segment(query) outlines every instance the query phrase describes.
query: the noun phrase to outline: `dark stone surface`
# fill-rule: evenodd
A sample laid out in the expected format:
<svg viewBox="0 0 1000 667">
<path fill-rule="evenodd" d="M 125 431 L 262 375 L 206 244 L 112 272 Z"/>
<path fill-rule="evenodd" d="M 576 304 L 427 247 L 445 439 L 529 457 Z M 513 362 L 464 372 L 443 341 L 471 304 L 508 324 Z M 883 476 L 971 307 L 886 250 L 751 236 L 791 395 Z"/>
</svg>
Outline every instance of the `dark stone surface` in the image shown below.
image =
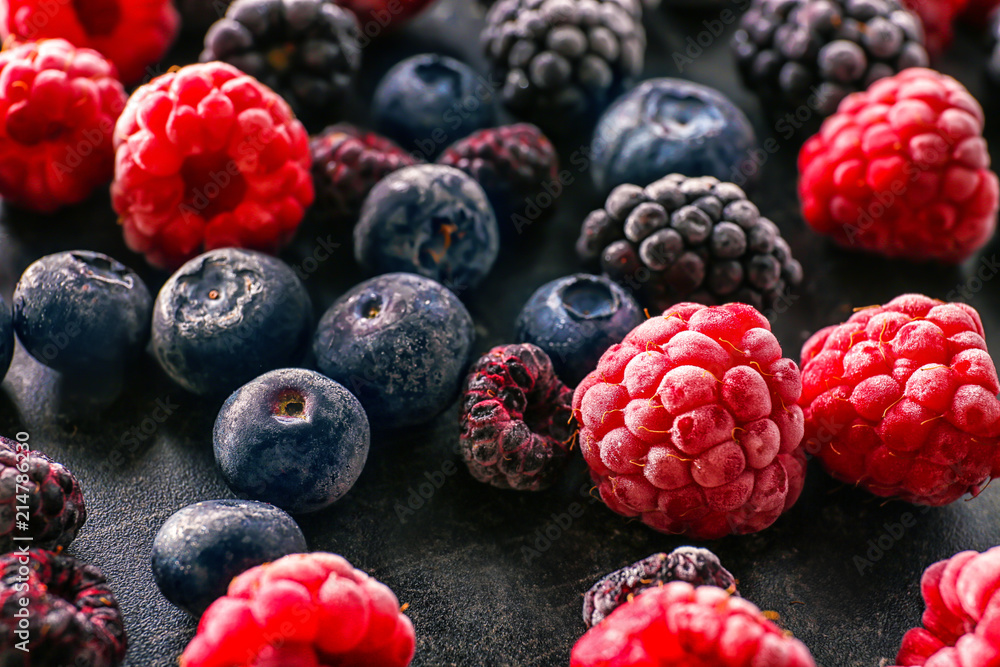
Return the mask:
<svg viewBox="0 0 1000 667">
<path fill-rule="evenodd" d="M 502 492 L 474 482 L 457 459 L 456 408 L 452 408 L 427 428 L 376 438 L 366 470 L 353 490 L 334 507 L 300 521 L 311 548 L 338 552 L 392 587 L 408 608 L 419 638 L 415 665 L 566 665 L 573 642 L 582 634 L 581 596 L 600 576 L 644 557 L 686 543 L 619 518 L 587 495 L 590 485 L 578 460 L 557 487 L 534 496 Z M 197 623 L 169 604 L 155 588 L 149 562 L 153 535 L 174 511 L 195 501 L 231 496 L 213 468 L 211 430 L 220 402 L 195 398 L 171 383 L 148 357 L 132 373 L 123 396 L 103 414 L 72 420 L 57 419 L 54 378 L 20 350 L 0 393 L 0 433 L 30 432 L 32 445 L 71 467 L 83 485 L 91 517 L 68 552 L 101 566 L 122 602 L 131 643 L 128 664 L 137 667 L 172 667 Z M 806 643 L 824 667 L 875 667 L 894 656 L 904 631 L 920 618 L 919 575 L 928 564 L 964 549 L 983 550 L 1000 542 L 1000 490 L 992 486 L 977 499 L 931 510 L 880 500 L 831 481 L 814 463 L 802 499 L 792 511 L 763 533 L 709 544 L 739 581 L 742 594 L 763 608 L 778 611 L 783 625 Z M 810 331 L 847 317 L 852 307 L 880 303 L 908 290 L 970 301 L 982 313 L 990 346 L 1000 351 L 999 240 L 961 268 L 944 268 L 892 262 L 838 250 L 806 230 L 795 206 L 795 156 L 799 141 L 787 138 L 749 92 L 741 88 L 723 39 L 679 73 L 671 53 L 684 49 L 721 10 L 681 17 L 662 10 L 650 21 L 652 56 L 647 76 L 683 76 L 726 90 L 754 121 L 760 141 L 773 141 L 754 199 L 779 226 L 805 268 L 806 282 L 771 320 L 788 356 L 795 357 Z M 581 168 L 586 136 L 562 149 L 563 162 L 575 180 L 555 220 L 504 251 L 490 279 L 476 291 L 463 293 L 478 328 L 477 353 L 512 339 L 515 316 L 532 292 L 543 283 L 578 269 L 572 246 L 585 213 L 601 203 Z M 9 210 L 0 215 L 0 287 L 8 298 L 19 273 L 35 258 L 54 251 L 87 248 L 102 251 L 141 271 L 153 290 L 167 277 L 147 270 L 141 258 L 125 250 L 105 193 L 86 205 L 44 219 Z M 474 51 L 475 5 L 468 0 L 444 0 L 405 34 L 366 50 L 364 85 L 368 96 L 379 75 L 402 56 L 434 47 L 456 56 Z M 348 233 L 310 221 L 285 259 L 303 270 L 318 313 L 362 277 L 352 261 Z M 969 35 L 943 66 L 985 100 L 981 69 L 985 57 Z M 319 239 L 342 244 L 327 260 L 316 263 Z M 173 54 L 173 61 L 193 60 L 198 49 L 191 45 Z M 539 541 L 548 530 L 556 539 Z M 1000 141 L 991 123 L 990 139 Z"/>
</svg>

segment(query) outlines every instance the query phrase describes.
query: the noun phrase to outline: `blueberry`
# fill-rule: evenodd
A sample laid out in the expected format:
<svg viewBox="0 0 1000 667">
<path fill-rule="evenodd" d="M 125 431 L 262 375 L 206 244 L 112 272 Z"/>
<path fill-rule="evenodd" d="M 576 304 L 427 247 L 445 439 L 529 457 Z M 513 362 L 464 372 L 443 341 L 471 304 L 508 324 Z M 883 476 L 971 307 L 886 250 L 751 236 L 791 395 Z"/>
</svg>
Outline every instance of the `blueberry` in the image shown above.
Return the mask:
<svg viewBox="0 0 1000 667">
<path fill-rule="evenodd" d="M 157 585 L 164 596 L 173 604 L 195 616 L 200 616 L 213 601 L 225 594 L 231 580 L 244 571 L 290 554 L 304 552 L 307 548 L 306 540 L 295 521 L 284 511 L 272 505 L 255 501 L 226 499 L 199 502 L 180 509 L 167 520 L 155 536 L 152 548 L 152 571 Z"/>
<path fill-rule="evenodd" d="M 359 263 L 372 273 L 411 272 L 437 280 L 457 291 L 475 287 L 488 274 L 496 259 L 499 248 L 499 231 L 495 215 L 481 186 L 466 174 L 454 168 L 440 165 L 417 165 L 396 171 L 380 181 L 365 200 L 359 221 L 354 230 L 354 253 Z"/>
<path fill-rule="evenodd" d="M 418 152 L 425 161 L 435 158 L 446 146 L 478 130 L 493 126 L 495 118 L 493 91 L 472 68 L 452 58 L 434 54 L 423 54 L 404 60 L 387 73 L 377 87 L 372 104 L 372 114 L 378 131 L 397 141 L 407 151 Z"/>
<path fill-rule="evenodd" d="M 569 386 L 577 385 L 596 365 L 601 356 L 611 345 L 621 342 L 625 335 L 645 320 L 645 316 L 634 298 L 621 287 L 605 277 L 582 274 L 576 274 L 552 281 L 539 288 L 528 300 L 517 319 L 515 327 L 515 338 L 520 343 L 532 343 L 548 354 L 560 379 Z"/>
<path fill-rule="evenodd" d="M 298 363 L 307 351 L 312 324 L 312 307 L 306 290 L 291 268 L 276 258 L 253 251 L 229 248 L 208 252 L 187 262 L 165 284 L 157 297 L 153 317 L 152 350 L 161 367 L 176 382 L 193 393 L 204 395 L 226 394 L 265 371 Z"/>
<path fill-rule="evenodd" d="M 225 402 L 216 420 L 213 433 L 215 460 L 225 482 L 236 495 L 271 503 L 293 513 L 306 513 L 323 509 L 343 497 L 358 479 L 367 459 L 370 441 L 369 421 L 359 401 L 341 385 L 318 373 L 303 369 L 281 369 L 264 374 L 240 388 Z"/>
<path fill-rule="evenodd" d="M 668 174 L 678 173 L 690 176 L 712 175 L 722 180 L 730 180 L 756 142 L 754 131 L 746 115 L 727 98 L 716 90 L 683 80 L 664 78 L 647 81 L 622 97 L 607 110 L 595 129 L 592 152 L 594 181 L 599 191 L 604 193 L 621 184 L 628 183 L 644 186 Z"/>
<path fill-rule="evenodd" d="M 106 255 L 90 251 L 71 251 L 45 256 L 29 266 L 18 281 L 13 297 L 13 327 L 19 340 L 34 358 L 57 371 L 74 376 L 120 376 L 128 363 L 140 356 L 148 340 L 152 298 L 146 286 L 135 272 Z"/>
<path fill-rule="evenodd" d="M 7 303 L 1 296 L 0 298 L 0 381 L 2 381 L 10 366 L 13 356 L 15 345 L 15 340 L 11 307 Z"/>
<path fill-rule="evenodd" d="M 358 285 L 338 299 L 322 317 L 314 339 L 313 348 L 319 370 L 352 390 L 364 407 L 374 428 L 393 429 L 427 422 L 448 407 L 456 397 L 469 359 L 475 335 L 472 319 L 457 297 L 437 282 L 412 274 L 396 273 L 376 277 Z"/>
</svg>

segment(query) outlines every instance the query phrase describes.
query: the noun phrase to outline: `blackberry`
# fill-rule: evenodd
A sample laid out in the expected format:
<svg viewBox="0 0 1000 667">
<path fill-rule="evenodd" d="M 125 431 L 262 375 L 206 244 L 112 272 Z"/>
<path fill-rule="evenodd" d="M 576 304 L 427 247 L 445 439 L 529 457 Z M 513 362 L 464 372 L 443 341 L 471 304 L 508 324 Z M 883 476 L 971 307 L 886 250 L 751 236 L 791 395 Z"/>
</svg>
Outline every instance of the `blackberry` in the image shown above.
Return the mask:
<svg viewBox="0 0 1000 667">
<path fill-rule="evenodd" d="M 24 542 L 13 538 L 31 538 L 31 546 L 50 549 L 68 546 L 86 520 L 86 507 L 80 486 L 70 471 L 41 453 L 27 450 L 27 445 L 0 436 L 0 553 L 12 552 Z M 23 513 L 18 517 L 17 506 L 28 506 L 28 516 L 26 521 Z"/>
<path fill-rule="evenodd" d="M 988 25 L 988 42 L 991 50 L 991 54 L 987 64 L 987 75 L 991 83 L 995 86 L 1000 86 L 1000 6 L 990 13 Z"/>
<path fill-rule="evenodd" d="M 6 667 L 29 667 L 33 665 L 56 667 L 115 667 L 123 662 L 127 647 L 127 640 L 120 608 L 102 573 L 97 567 L 83 563 L 65 554 L 38 549 L 0 556 L 0 663 Z M 15 610 L 27 609 L 25 618 L 15 617 Z"/>
<path fill-rule="evenodd" d="M 629 184 L 619 186 L 609 195 L 604 208 L 593 212 L 585 220 L 576 246 L 578 255 L 585 261 L 599 260 L 605 275 L 634 291 L 642 304 L 658 311 L 680 301 L 695 301 L 709 305 L 738 301 L 766 310 L 772 308 L 791 286 L 800 284 L 803 272 L 775 223 L 764 217 L 738 186 L 710 177 L 690 178 L 674 173 L 644 188 Z"/>
<path fill-rule="evenodd" d="M 559 165 L 557 152 L 550 141 L 536 126 L 529 124 L 516 124 L 477 132 L 447 148 L 436 162 L 454 167 L 468 174 L 482 186 L 494 208 L 502 236 L 509 238 L 523 234 L 532 223 L 550 216 L 554 210 L 554 203 L 562 188 L 559 178 Z M 532 207 L 537 208 L 537 214 L 532 214 Z"/>
<path fill-rule="evenodd" d="M 707 549 L 683 546 L 670 553 L 657 553 L 607 575 L 594 584 L 584 597 L 583 608 L 583 619 L 588 628 L 598 624 L 618 607 L 643 590 L 673 581 L 682 581 L 696 586 L 710 585 L 735 592 L 736 581 L 732 574 L 725 569 L 716 555 Z"/>
<path fill-rule="evenodd" d="M 642 70 L 646 45 L 645 33 L 641 22 L 642 10 L 639 0 L 500 0 L 489 11 L 481 38 L 485 52 L 497 76 L 503 81 L 502 100 L 511 110 L 540 124 L 547 129 L 567 128 L 592 119 L 629 86 Z"/>
<path fill-rule="evenodd" d="M 573 431 L 571 413 L 572 391 L 556 377 L 551 360 L 541 349 L 531 344 L 496 346 L 474 364 L 466 381 L 461 399 L 461 453 L 473 477 L 498 488 L 535 491 L 545 489 L 553 483 L 568 460 L 569 444 Z"/>
<path fill-rule="evenodd" d="M 872 82 L 911 67 L 927 66 L 928 60 L 923 29 L 919 18 L 895 0 L 753 0 L 751 7 L 743 16 L 732 43 L 744 82 L 766 99 L 774 100 L 779 107 L 793 108 L 804 105 L 823 116 L 831 115 L 847 94 L 867 88 Z"/>
<path fill-rule="evenodd" d="M 251 75 L 286 99 L 298 116 L 312 112 L 327 112 L 330 106 L 336 106 L 349 91 L 360 66 L 361 52 L 357 19 L 351 12 L 327 0 L 237 0 L 229 6 L 224 17 L 212 25 L 205 37 L 201 62 L 224 61 Z"/>
<path fill-rule="evenodd" d="M 326 128 L 322 133 L 311 138 L 310 145 L 313 162 L 312 171 L 318 199 L 329 215 L 336 221 L 348 221 L 352 223 L 358 219 L 363 202 L 373 187 L 387 175 L 404 167 L 419 163 L 416 159 L 392 141 L 377 134 L 363 131 L 347 123 L 340 123 Z"/>
</svg>

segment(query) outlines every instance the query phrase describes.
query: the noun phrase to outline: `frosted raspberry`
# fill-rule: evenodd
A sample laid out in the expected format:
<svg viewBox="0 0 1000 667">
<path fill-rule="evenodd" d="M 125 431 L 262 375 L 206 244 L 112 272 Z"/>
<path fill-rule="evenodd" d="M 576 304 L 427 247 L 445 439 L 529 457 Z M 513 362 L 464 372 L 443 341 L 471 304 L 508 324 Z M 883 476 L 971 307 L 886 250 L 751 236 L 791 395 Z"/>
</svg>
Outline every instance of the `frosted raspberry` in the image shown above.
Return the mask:
<svg viewBox="0 0 1000 667">
<path fill-rule="evenodd" d="M 573 647 L 570 667 L 664 667 L 668 666 L 703 667 L 816 667 L 808 648 L 798 640 L 788 636 L 751 603 L 714 586 L 695 587 L 688 583 L 675 581 L 643 592 L 588 631 Z"/>
<path fill-rule="evenodd" d="M 179 15 L 170 0 L 6 0 L 0 3 L 0 34 L 5 38 L 11 35 L 21 40 L 35 40 L 47 38 L 63 38 L 78 47 L 91 48 L 101 53 L 116 65 L 122 80 L 126 83 L 136 83 L 145 75 L 148 67 L 160 61 L 175 39 L 180 27 Z"/>
<path fill-rule="evenodd" d="M 51 213 L 63 206 L 82 202 L 96 188 L 110 181 L 114 169 L 113 128 L 125 105 L 126 94 L 116 75 L 114 66 L 93 50 L 76 48 L 63 39 L 53 39 L 16 46 L 0 53 L 0 112 L 4 129 L 0 131 L 0 193 L 7 202 L 36 212 Z"/>
<path fill-rule="evenodd" d="M 735 303 L 714 307 L 682 302 L 636 328 L 618 345 L 612 346 L 574 392 L 573 409 L 580 428 L 580 446 L 602 498 L 611 509 L 626 516 L 636 516 L 656 530 L 706 539 L 756 532 L 769 526 L 798 499 L 804 482 L 805 456 L 800 446 L 802 435 L 802 411 L 797 405 L 801 387 L 797 364 L 783 356 L 767 320 L 750 305 Z"/>
<path fill-rule="evenodd" d="M 406 667 L 414 657 L 415 637 L 411 622 L 401 611 L 396 597 L 388 587 L 353 567 L 342 557 L 328 553 L 291 554 L 271 563 L 253 568 L 233 579 L 227 595 L 215 601 L 202 615 L 197 633 L 180 658 L 180 667 L 318 667 L 322 665 L 388 667 Z"/>
<path fill-rule="evenodd" d="M 274 253 L 291 239 L 314 196 L 308 136 L 280 96 L 230 65 L 214 62 L 188 66 L 157 78 L 133 93 L 115 129 L 116 167 L 111 202 L 121 218 L 126 242 L 133 251 L 144 253 L 150 263 L 162 268 L 174 268 L 205 250 L 231 246 Z"/>
<path fill-rule="evenodd" d="M 932 565 L 924 572 L 921 581 L 921 591 L 925 604 L 923 627 L 910 629 L 905 635 L 895 662 L 902 667 L 984 667 L 997 664 L 1000 659 L 1000 642 L 996 630 L 1000 615 L 1000 597 L 996 594 L 1000 585 L 1000 546 L 981 553 L 966 551 Z"/>
<path fill-rule="evenodd" d="M 902 295 L 885 305 L 861 309 L 844 323 L 820 330 L 807 341 L 802 351 L 803 405 L 805 418 L 805 449 L 820 458 L 831 476 L 884 497 L 898 497 L 912 503 L 941 506 L 969 493 L 978 494 L 983 483 L 1000 469 L 997 444 L 1000 439 L 1000 386 L 994 364 L 987 351 L 982 323 L 976 309 L 961 303 L 947 304 L 922 295 Z"/>
<path fill-rule="evenodd" d="M 1000 192 L 997 175 L 990 169 L 990 156 L 982 135 L 984 118 L 981 106 L 957 80 L 929 69 L 912 68 L 872 84 L 867 91 L 848 96 L 841 103 L 836 114 L 825 121 L 819 133 L 806 141 L 799 156 L 799 194 L 805 219 L 818 232 L 832 236 L 839 244 L 899 258 L 959 263 L 990 240 L 995 230 Z"/>
</svg>

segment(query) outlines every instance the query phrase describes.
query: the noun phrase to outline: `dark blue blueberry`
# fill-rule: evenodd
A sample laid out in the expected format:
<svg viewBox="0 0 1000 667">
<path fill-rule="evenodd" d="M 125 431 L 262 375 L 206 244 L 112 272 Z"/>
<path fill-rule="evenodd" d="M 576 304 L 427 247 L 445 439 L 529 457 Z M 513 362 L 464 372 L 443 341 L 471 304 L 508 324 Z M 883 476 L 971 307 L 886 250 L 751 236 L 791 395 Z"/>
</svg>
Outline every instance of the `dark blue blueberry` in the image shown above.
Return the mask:
<svg viewBox="0 0 1000 667">
<path fill-rule="evenodd" d="M 495 117 L 493 91 L 489 84 L 470 67 L 452 58 L 434 54 L 423 54 L 404 60 L 387 73 L 376 90 L 372 104 L 372 113 L 378 130 L 396 141 L 408 151 L 417 153 L 425 160 L 432 160 L 450 144 L 478 130 L 493 126 Z"/>
<path fill-rule="evenodd" d="M 4 299 L 0 296 L 0 382 L 2 380 L 9 368 L 12 360 L 15 346 L 15 341 L 12 314 L 11 308 Z"/>
<path fill-rule="evenodd" d="M 620 185 L 628 183 L 644 186 L 672 173 L 694 176 L 713 176 L 729 182 L 739 175 L 739 167 L 757 143 L 753 129 L 744 113 L 722 94 L 711 88 L 679 79 L 662 78 L 648 81 L 621 97 L 603 116 L 596 128 L 593 141 L 593 177 L 599 190 L 605 194 Z"/>
<path fill-rule="evenodd" d="M 621 342 L 625 335 L 645 320 L 644 314 L 633 297 L 617 284 L 605 277 L 585 274 L 576 274 L 552 281 L 538 289 L 527 302 L 516 321 L 515 336 L 518 343 L 533 343 L 548 354 L 560 379 L 569 386 L 574 386 L 596 367 L 601 356 L 611 345 Z"/>
<path fill-rule="evenodd" d="M 296 522 L 284 511 L 270 504 L 246 500 L 223 499 L 200 502 L 187 506 L 173 514 L 156 534 L 152 548 L 152 573 L 161 593 L 173 604 L 195 616 L 200 616 L 213 601 L 225 594 L 231 580 L 246 570 L 307 549 L 306 541 Z"/>
<path fill-rule="evenodd" d="M 203 395 L 226 394 L 266 371 L 299 363 L 307 350 L 313 320 L 311 303 L 303 285 L 291 268 L 276 258 L 255 251 L 227 248 L 208 252 L 187 262 L 165 284 L 157 297 L 153 317 L 152 350 L 159 364 L 172 379 L 189 391 Z"/>
<path fill-rule="evenodd" d="M 313 351 L 320 371 L 349 388 L 361 401 L 375 429 L 391 429 L 425 423 L 447 408 L 457 396 L 475 337 L 473 322 L 466 309 L 454 294 L 436 282 L 413 274 L 398 273 L 378 276 L 355 287 L 335 302 L 321 319 L 314 341 Z"/>
<path fill-rule="evenodd" d="M 269 372 L 244 385 L 225 402 L 215 422 L 213 438 L 216 463 L 227 485 L 237 495 L 271 503 L 293 513 L 313 512 L 325 508 L 345 495 L 357 480 L 367 460 L 370 441 L 369 421 L 359 401 L 341 385 L 318 373 L 303 369 L 282 369 Z"/>
<path fill-rule="evenodd" d="M 378 183 L 364 203 L 359 221 L 354 230 L 354 250 L 357 261 L 371 273 L 410 272 L 434 279 L 459 293 L 480 283 L 492 268 L 499 250 L 499 232 L 495 215 L 481 186 L 468 175 L 452 167 L 437 165 L 417 165 L 394 172 Z"/>
<path fill-rule="evenodd" d="M 41 363 L 67 375 L 119 377 L 127 364 L 139 356 L 148 341 L 152 298 L 146 286 L 135 272 L 106 255 L 90 251 L 71 251 L 45 256 L 29 266 L 19 280 L 13 296 L 13 326 L 18 338 L 30 354 Z"/>
</svg>

